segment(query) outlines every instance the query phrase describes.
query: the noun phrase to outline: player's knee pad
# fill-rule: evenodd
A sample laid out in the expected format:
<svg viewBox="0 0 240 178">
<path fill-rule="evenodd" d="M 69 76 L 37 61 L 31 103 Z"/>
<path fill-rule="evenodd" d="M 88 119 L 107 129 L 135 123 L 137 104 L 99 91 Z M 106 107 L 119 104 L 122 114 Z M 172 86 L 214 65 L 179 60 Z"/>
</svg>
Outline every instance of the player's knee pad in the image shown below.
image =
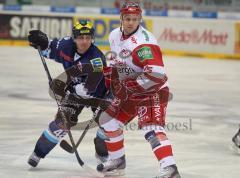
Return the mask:
<svg viewBox="0 0 240 178">
<path fill-rule="evenodd" d="M 68 131 L 64 129 L 62 129 L 61 124 L 63 123 L 59 123 L 55 121 L 52 121 L 49 125 L 48 130 L 47 128 L 44 132 L 44 134 L 46 138 L 54 143 L 58 143 L 58 141 L 66 135 Z"/>
<path fill-rule="evenodd" d="M 110 116 L 107 112 L 103 112 L 100 116 L 99 121 L 99 126 L 105 131 L 115 131 L 119 129 L 120 127 L 124 125 L 122 122 Z"/>
<path fill-rule="evenodd" d="M 102 112 L 99 118 L 99 125 L 102 126 L 112 120 L 112 117 L 106 112 Z"/>
</svg>

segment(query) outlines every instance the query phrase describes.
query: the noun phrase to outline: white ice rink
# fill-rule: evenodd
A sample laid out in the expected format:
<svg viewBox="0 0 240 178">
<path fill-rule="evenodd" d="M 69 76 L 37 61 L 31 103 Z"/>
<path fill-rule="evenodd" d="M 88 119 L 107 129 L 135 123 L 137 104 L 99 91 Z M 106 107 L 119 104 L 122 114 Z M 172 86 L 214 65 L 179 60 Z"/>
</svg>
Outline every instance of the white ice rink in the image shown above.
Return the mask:
<svg viewBox="0 0 240 178">
<path fill-rule="evenodd" d="M 232 137 L 237 130 L 240 122 L 240 61 L 226 60 L 215 60 L 197 59 L 184 57 L 178 58 L 165 56 L 164 58 L 167 72 L 169 76 L 170 87 L 174 96 L 173 100 L 169 103 L 167 119 L 168 125 L 167 124 L 168 136 L 173 144 L 174 153 L 179 170 L 183 178 L 240 178 L 240 156 L 233 154 L 229 149 L 229 145 Z M 48 94 L 48 83 L 47 78 L 39 57 L 37 51 L 29 47 L 0 47 L 0 158 L 0 178 L 90 178 L 87 173 L 83 171 L 76 161 L 75 156 L 67 153 L 58 146 L 43 160 L 36 169 L 30 169 L 27 163 L 28 156 L 32 153 L 36 141 L 43 130 L 54 117 L 57 107 L 55 102 Z M 125 141 L 127 161 L 127 166 L 125 178 L 150 178 L 158 175 L 158 165 L 151 151 L 150 146 L 145 140 L 141 132 L 129 127 L 125 129 Z M 94 155 L 94 150 L 93 139 L 96 129 L 91 129 L 80 146 L 78 150 L 80 154 L 87 163 L 94 167 L 96 166 Z M 49 60 L 48 62 L 50 70 L 55 76 L 62 71 L 62 66 Z M 91 118 L 91 112 L 86 110 L 80 115 L 79 120 L 87 120 Z M 73 131 L 76 140 L 81 132 Z"/>
</svg>

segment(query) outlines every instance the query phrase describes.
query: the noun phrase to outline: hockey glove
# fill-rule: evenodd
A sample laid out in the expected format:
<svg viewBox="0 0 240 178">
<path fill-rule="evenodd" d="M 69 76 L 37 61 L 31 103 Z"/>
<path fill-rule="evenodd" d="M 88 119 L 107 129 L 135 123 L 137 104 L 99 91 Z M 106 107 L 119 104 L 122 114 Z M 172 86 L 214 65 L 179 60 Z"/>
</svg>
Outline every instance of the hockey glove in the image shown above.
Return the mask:
<svg viewBox="0 0 240 178">
<path fill-rule="evenodd" d="M 28 39 L 30 46 L 34 47 L 36 50 L 38 47 L 39 45 L 42 51 L 43 50 L 47 49 L 49 41 L 47 35 L 41 31 L 39 30 L 33 30 L 29 31 Z"/>
<path fill-rule="evenodd" d="M 107 89 L 111 89 L 113 93 L 114 97 L 115 97 L 122 102 L 127 100 L 128 96 L 128 92 L 126 87 L 125 87 L 123 83 L 120 82 L 118 72 L 116 67 L 104 67 L 103 72 L 103 74 L 105 78 L 105 84 Z"/>
<path fill-rule="evenodd" d="M 111 79 L 112 71 L 112 67 L 104 67 L 103 69 L 103 73 L 105 81 L 105 85 L 108 90 L 110 89 L 111 85 Z"/>
<path fill-rule="evenodd" d="M 112 84 L 112 89 L 114 97 L 115 97 L 121 101 L 121 102 L 125 102 L 128 98 L 129 93 L 130 94 L 126 87 L 125 88 L 124 84 L 118 81 L 113 81 Z"/>
<path fill-rule="evenodd" d="M 66 83 L 65 83 L 62 81 L 58 79 L 53 79 L 53 80 L 50 84 L 51 91 L 52 89 L 54 93 L 63 97 L 65 96 L 65 93 Z"/>
</svg>

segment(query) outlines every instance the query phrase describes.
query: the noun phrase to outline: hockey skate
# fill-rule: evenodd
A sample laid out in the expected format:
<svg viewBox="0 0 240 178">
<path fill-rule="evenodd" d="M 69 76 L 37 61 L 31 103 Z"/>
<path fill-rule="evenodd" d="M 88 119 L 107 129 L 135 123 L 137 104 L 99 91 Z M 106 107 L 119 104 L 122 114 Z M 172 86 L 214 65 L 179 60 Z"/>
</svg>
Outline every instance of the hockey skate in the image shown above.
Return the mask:
<svg viewBox="0 0 240 178">
<path fill-rule="evenodd" d="M 154 177 L 155 178 L 181 178 L 177 168 L 176 165 L 173 165 L 169 166 L 165 168 L 160 171 L 160 176 Z"/>
<path fill-rule="evenodd" d="M 37 156 L 35 152 L 33 152 L 30 156 L 28 160 L 28 164 L 33 167 L 36 167 L 38 164 L 41 158 Z"/>
<path fill-rule="evenodd" d="M 102 163 L 104 163 L 108 161 L 108 156 L 101 156 L 96 153 L 95 152 L 95 157 L 97 161 L 97 163 L 98 165 Z"/>
<path fill-rule="evenodd" d="M 240 154 L 240 128 L 238 132 L 239 133 L 236 133 L 232 139 L 232 143 L 233 141 L 231 148 L 233 151 L 239 154 Z"/>
<path fill-rule="evenodd" d="M 125 169 L 126 165 L 125 156 L 121 156 L 123 157 L 113 160 L 107 160 L 107 161 L 102 163 L 97 166 L 97 169 L 98 171 L 103 173 L 105 177 L 106 176 L 121 176 L 125 174 Z"/>
</svg>

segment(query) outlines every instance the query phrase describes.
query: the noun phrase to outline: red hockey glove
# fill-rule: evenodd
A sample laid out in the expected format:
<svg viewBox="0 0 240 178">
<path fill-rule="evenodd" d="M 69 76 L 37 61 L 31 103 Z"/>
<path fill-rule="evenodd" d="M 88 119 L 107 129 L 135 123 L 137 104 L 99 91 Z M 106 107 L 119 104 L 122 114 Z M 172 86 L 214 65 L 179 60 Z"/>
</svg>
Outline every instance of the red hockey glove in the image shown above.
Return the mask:
<svg viewBox="0 0 240 178">
<path fill-rule="evenodd" d="M 122 84 L 119 80 L 115 80 L 113 81 L 112 82 L 112 87 L 113 95 L 117 98 L 122 102 L 126 101 L 128 98 L 129 93 L 130 95 L 130 90 L 129 92 L 123 83 Z"/>
<path fill-rule="evenodd" d="M 108 90 L 110 89 L 111 85 L 111 81 L 112 67 L 104 67 L 103 69 L 103 73 L 105 81 L 105 85 Z"/>
</svg>

